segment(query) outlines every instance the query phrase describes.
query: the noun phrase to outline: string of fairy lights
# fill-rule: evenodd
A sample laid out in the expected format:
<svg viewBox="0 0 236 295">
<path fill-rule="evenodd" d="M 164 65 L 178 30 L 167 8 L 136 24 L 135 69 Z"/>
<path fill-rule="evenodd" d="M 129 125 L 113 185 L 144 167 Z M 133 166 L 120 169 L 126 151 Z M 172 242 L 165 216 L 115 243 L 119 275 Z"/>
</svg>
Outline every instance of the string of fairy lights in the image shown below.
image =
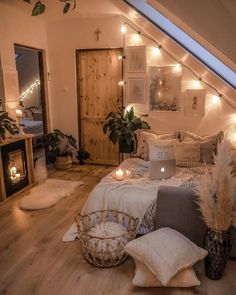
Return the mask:
<svg viewBox="0 0 236 295">
<path fill-rule="evenodd" d="M 37 80 L 29 86 L 26 90 L 21 93 L 20 98 L 20 104 L 22 104 L 26 96 L 29 95 L 29 94 L 34 92 L 34 89 L 39 87 L 40 86 L 40 82 L 41 81 Z"/>
<path fill-rule="evenodd" d="M 176 62 L 176 66 L 179 67 L 184 67 L 190 71 L 196 78 L 196 82 L 199 84 L 202 83 L 204 84 L 213 90 L 216 94 L 216 99 L 224 101 L 226 104 L 236 111 L 236 105 L 235 105 L 231 102 L 229 98 L 222 93 L 214 86 L 197 74 L 192 68 L 187 65 L 182 61 L 180 61 L 164 47 L 158 42 L 156 40 L 130 24 L 126 22 L 124 22 L 121 27 L 120 31 L 125 35 L 127 31 L 127 27 L 129 27 L 141 37 L 142 36 L 154 43 L 156 47 L 154 48 L 158 51 L 162 51 L 166 54 L 172 59 Z M 119 86 L 122 86 L 126 84 L 125 81 L 119 81 Z M 118 59 L 120 60 L 125 59 L 125 56 L 118 55 Z"/>
</svg>

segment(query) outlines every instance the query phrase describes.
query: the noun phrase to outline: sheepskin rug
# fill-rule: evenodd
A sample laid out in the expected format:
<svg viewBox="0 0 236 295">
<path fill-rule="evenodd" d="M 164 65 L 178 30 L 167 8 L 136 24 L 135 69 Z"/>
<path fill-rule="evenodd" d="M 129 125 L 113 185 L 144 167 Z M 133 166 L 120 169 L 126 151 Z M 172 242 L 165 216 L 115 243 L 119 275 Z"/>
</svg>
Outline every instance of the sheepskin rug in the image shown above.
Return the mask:
<svg viewBox="0 0 236 295">
<path fill-rule="evenodd" d="M 84 182 L 78 181 L 59 180 L 55 179 L 46 179 L 44 182 L 36 186 L 29 190 L 28 194 L 22 197 L 18 206 L 22 209 L 29 210 L 37 210 L 52 207 L 62 198 L 70 196 L 78 186 L 84 184 Z"/>
</svg>

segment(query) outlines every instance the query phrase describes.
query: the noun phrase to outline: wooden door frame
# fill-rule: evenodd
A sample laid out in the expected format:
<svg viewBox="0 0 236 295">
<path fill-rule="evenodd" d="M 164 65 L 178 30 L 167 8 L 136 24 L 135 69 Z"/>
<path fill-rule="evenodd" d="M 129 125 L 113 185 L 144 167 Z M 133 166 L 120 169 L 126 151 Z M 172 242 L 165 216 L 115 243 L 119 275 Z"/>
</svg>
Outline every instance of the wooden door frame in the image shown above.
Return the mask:
<svg viewBox="0 0 236 295">
<path fill-rule="evenodd" d="M 50 129 L 49 119 L 49 105 L 47 87 L 47 81 L 45 77 L 47 77 L 46 62 L 46 51 L 45 49 L 41 49 L 34 47 L 23 45 L 18 43 L 14 43 L 14 49 L 15 51 L 15 47 L 19 47 L 24 48 L 29 50 L 33 50 L 38 52 L 39 66 L 40 86 L 41 84 L 40 90 L 40 94 L 42 106 L 43 126 L 44 130 L 44 134 L 47 134 Z"/>
<path fill-rule="evenodd" d="M 77 103 L 78 121 L 78 135 L 79 145 L 79 149 L 81 149 L 83 145 L 82 143 L 81 120 L 81 107 L 80 92 L 79 73 L 79 54 L 83 52 L 95 51 L 110 50 L 119 50 L 123 53 L 121 54 L 124 55 L 124 48 L 122 47 L 114 47 L 110 48 L 97 48 L 91 49 L 93 48 L 85 49 L 76 49 L 75 51 L 76 69 L 76 76 L 77 94 Z M 124 90 L 122 90 L 122 108 L 124 105 Z M 122 65 L 122 80 L 124 77 L 124 71 L 123 62 Z"/>
</svg>

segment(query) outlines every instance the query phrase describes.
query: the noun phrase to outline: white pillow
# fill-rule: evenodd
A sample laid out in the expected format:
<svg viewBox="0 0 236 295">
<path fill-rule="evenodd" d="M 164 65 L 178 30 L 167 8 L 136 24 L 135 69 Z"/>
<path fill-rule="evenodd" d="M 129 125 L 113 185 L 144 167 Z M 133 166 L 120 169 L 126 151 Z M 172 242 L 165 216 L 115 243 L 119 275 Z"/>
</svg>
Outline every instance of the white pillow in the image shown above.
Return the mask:
<svg viewBox="0 0 236 295">
<path fill-rule="evenodd" d="M 207 251 L 197 246 L 187 238 L 180 233 L 170 228 L 162 228 L 132 241 L 125 245 L 125 251 L 135 259 L 145 264 L 148 268 L 160 281 L 165 287 L 172 277 L 176 275 L 178 272 L 190 267 L 198 261 L 203 259 L 208 253 Z"/>
<path fill-rule="evenodd" d="M 161 134 L 157 134 L 153 131 L 149 130 L 150 131 L 146 131 L 140 130 L 138 137 L 138 144 L 137 151 L 135 155 L 135 156 L 140 157 L 146 161 L 150 160 L 149 159 L 149 152 L 148 141 L 147 143 L 148 138 L 157 139 L 157 140 L 176 139 L 177 134 L 173 133 Z"/>
<path fill-rule="evenodd" d="M 191 141 L 186 141 L 182 142 L 177 142 L 174 147 L 174 153 L 177 164 L 181 162 L 200 162 L 200 157 L 201 153 L 200 144 L 199 142 Z"/>
<path fill-rule="evenodd" d="M 148 138 L 149 155 L 149 159 L 150 161 L 155 160 L 165 160 L 174 159 L 174 146 L 177 142 L 177 140 L 176 139 L 166 140 L 158 140 L 150 138 Z"/>
<path fill-rule="evenodd" d="M 161 287 L 163 286 L 161 282 L 155 276 L 144 264 L 136 260 L 135 261 L 136 268 L 135 273 L 135 275 L 132 281 L 133 286 L 144 287 Z M 177 273 L 174 277 L 172 277 L 166 287 L 191 287 L 198 286 L 200 285 L 200 281 L 199 281 L 193 268 L 191 267 Z"/>
</svg>

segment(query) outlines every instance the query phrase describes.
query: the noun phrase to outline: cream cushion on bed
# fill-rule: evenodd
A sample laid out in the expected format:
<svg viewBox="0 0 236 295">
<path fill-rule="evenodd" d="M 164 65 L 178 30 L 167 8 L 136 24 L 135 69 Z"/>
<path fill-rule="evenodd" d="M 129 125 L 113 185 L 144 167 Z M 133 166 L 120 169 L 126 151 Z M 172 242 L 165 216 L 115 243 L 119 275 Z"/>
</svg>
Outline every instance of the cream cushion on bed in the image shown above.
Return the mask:
<svg viewBox="0 0 236 295">
<path fill-rule="evenodd" d="M 149 154 L 148 139 L 161 140 L 165 140 L 176 139 L 177 137 L 177 133 L 171 132 L 173 133 L 157 134 L 153 131 L 145 131 L 141 130 L 139 133 L 138 140 L 137 152 L 136 152 L 135 156 L 140 157 L 146 161 L 150 160 L 149 159 Z"/>
<path fill-rule="evenodd" d="M 199 142 L 191 141 L 184 141 L 182 142 L 177 142 L 174 147 L 174 152 L 177 165 L 181 164 L 183 162 L 200 162 L 200 144 Z"/>
<path fill-rule="evenodd" d="M 163 285 L 157 277 L 142 263 L 136 260 L 135 261 L 136 268 L 135 272 L 135 275 L 132 281 L 133 286 L 144 287 L 162 287 Z M 181 271 L 171 278 L 169 282 L 166 286 L 167 287 L 192 287 L 200 285 L 200 281 L 199 281 L 193 268 L 191 267 L 182 271 Z"/>
<path fill-rule="evenodd" d="M 155 160 L 166 160 L 173 159 L 175 158 L 174 153 L 174 146 L 177 142 L 177 140 L 175 139 L 165 140 L 161 140 L 150 138 L 148 138 L 148 139 L 149 159 L 150 161 Z"/>
<path fill-rule="evenodd" d="M 125 246 L 125 251 L 136 260 L 145 264 L 148 268 L 160 281 L 165 287 L 172 277 L 176 275 L 179 272 L 190 267 L 198 261 L 203 259 L 207 255 L 207 251 L 199 247 L 193 243 L 187 238 L 180 233 L 170 228 L 162 228 L 132 241 Z"/>
</svg>

